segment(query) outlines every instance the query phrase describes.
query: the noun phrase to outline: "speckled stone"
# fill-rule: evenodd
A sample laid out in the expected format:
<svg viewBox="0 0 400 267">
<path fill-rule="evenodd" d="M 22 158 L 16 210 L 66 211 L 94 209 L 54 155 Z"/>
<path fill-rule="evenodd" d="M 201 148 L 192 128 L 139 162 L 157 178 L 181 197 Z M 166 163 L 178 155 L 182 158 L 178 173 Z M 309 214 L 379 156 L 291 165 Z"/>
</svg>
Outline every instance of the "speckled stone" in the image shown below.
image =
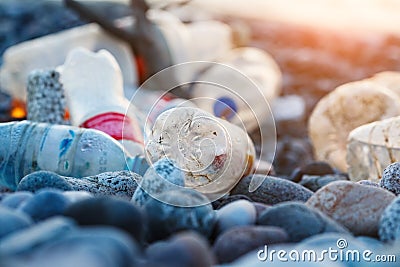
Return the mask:
<svg viewBox="0 0 400 267">
<path fill-rule="evenodd" d="M 35 192 L 40 189 L 45 188 L 53 188 L 58 189 L 64 191 L 68 191 L 73 190 L 72 185 L 64 178 L 57 174 L 53 172 L 45 171 L 38 171 L 27 175 L 23 177 L 17 186 L 17 191 L 26 191 Z"/>
<path fill-rule="evenodd" d="M 385 190 L 371 186 L 367 186 L 348 181 L 341 181 L 331 183 L 319 190 L 308 200 L 306 204 L 321 211 L 336 221 L 348 228 L 353 234 L 357 235 L 376 236 L 378 233 L 379 220 L 384 210 L 391 202 L 395 197 L 395 195 Z"/>
<path fill-rule="evenodd" d="M 347 177 L 339 174 L 329 174 L 327 175 L 320 176 L 316 175 L 304 175 L 303 174 L 302 179 L 299 183 L 300 184 L 314 192 L 315 192 L 324 186 L 332 182 L 343 180 L 347 180 Z"/>
<path fill-rule="evenodd" d="M 383 172 L 382 177 L 380 181 L 380 186 L 385 189 L 395 194 L 396 195 L 400 195 L 400 162 L 395 162 L 386 167 Z"/>
<path fill-rule="evenodd" d="M 125 199 L 130 200 L 137 187 L 137 181 L 143 177 L 135 173 L 127 171 L 116 171 L 114 172 L 107 172 L 92 176 L 84 177 L 82 178 L 64 177 L 71 185 L 73 190 L 80 191 L 86 191 L 91 193 L 95 196 L 113 196 Z"/>
<path fill-rule="evenodd" d="M 216 222 L 216 216 L 215 212 L 212 208 L 211 204 L 203 204 L 207 202 L 207 198 L 197 191 L 189 189 L 182 189 L 162 193 L 160 196 L 169 203 L 173 203 L 176 205 L 167 204 L 151 198 L 146 202 L 143 208 L 146 213 L 148 222 L 148 240 L 151 241 L 162 239 L 176 232 L 184 230 L 193 230 L 207 237 L 211 236 L 213 230 Z"/>
<path fill-rule="evenodd" d="M 283 243 L 289 241 L 288 234 L 282 228 L 270 226 L 241 226 L 230 229 L 219 236 L 213 246 L 213 250 L 217 258 L 219 263 L 228 263 L 251 251 L 263 246 L 278 243 Z"/>
<path fill-rule="evenodd" d="M 33 197 L 33 193 L 29 192 L 21 191 L 17 192 L 15 192 L 6 196 L 0 201 L 0 205 L 11 208 L 15 209 L 17 208 L 23 203 L 29 199 Z"/>
<path fill-rule="evenodd" d="M 315 209 L 311 208 L 300 202 L 284 202 L 271 207 L 262 213 L 258 219 L 258 225 L 275 226 L 282 228 L 288 233 L 290 242 L 297 242 L 314 235 L 329 232 L 334 232 L 346 234 L 349 234 L 349 231 L 334 221 L 324 214 Z"/>
<path fill-rule="evenodd" d="M 134 203 L 139 206 L 144 205 L 147 200 L 151 197 L 156 197 L 164 192 L 172 190 L 176 190 L 184 186 L 185 180 L 184 174 L 176 165 L 173 161 L 167 158 L 162 158 L 156 162 L 147 170 L 139 184 L 131 200 Z"/>
<path fill-rule="evenodd" d="M 391 204 L 385 209 L 380 219 L 379 226 L 379 236 L 380 240 L 385 241 L 396 241 L 400 240 L 400 197 L 397 197 Z"/>
<path fill-rule="evenodd" d="M 259 188 L 253 192 L 249 192 L 249 187 L 251 179 L 260 179 L 264 177 L 263 175 L 251 175 L 242 179 L 231 192 L 232 195 L 239 194 L 245 195 L 249 197 L 254 201 L 263 203 L 269 205 L 273 205 L 281 202 L 290 201 L 298 201 L 305 202 L 312 196 L 313 192 L 306 188 L 300 185 L 290 181 L 283 179 L 271 176 L 267 176 Z"/>
</svg>

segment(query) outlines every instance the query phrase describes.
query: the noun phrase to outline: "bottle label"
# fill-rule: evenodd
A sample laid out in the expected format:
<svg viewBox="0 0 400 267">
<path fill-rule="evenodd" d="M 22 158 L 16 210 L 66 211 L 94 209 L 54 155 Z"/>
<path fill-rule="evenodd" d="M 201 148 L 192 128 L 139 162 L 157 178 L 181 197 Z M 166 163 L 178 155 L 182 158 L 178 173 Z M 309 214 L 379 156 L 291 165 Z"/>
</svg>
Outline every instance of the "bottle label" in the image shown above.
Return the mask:
<svg viewBox="0 0 400 267">
<path fill-rule="evenodd" d="M 118 141 L 123 139 L 132 141 L 138 143 L 143 144 L 143 140 L 139 125 L 137 121 L 120 113 L 116 112 L 109 112 L 105 113 L 99 114 L 87 120 L 79 126 L 81 127 L 95 129 L 99 130 L 109 135 Z"/>
</svg>

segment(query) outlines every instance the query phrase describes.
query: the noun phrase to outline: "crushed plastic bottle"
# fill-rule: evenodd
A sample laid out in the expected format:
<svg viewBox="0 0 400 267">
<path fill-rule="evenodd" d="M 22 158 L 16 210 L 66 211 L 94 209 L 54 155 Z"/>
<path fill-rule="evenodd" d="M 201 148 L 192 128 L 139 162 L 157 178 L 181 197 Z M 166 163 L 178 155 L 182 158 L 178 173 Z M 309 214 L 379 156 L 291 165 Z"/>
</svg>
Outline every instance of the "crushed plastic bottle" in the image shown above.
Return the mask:
<svg viewBox="0 0 400 267">
<path fill-rule="evenodd" d="M 354 181 L 367 180 L 377 181 L 381 178 L 385 168 L 392 163 L 400 161 L 400 116 L 387 119 L 367 124 L 359 127 L 350 132 L 347 147 L 347 159 L 349 178 Z"/>
<path fill-rule="evenodd" d="M 134 156 L 143 154 L 143 136 L 136 115 L 132 112 L 127 113 L 129 105 L 129 101 L 124 97 L 121 71 L 115 58 L 106 50 L 101 50 L 96 53 L 90 51 L 82 48 L 78 48 L 71 51 L 61 69 L 61 79 L 64 85 L 72 125 L 100 130 L 108 134 L 117 140 L 123 142 L 124 146 L 131 155 Z"/>
<path fill-rule="evenodd" d="M 11 122 L 0 124 L 0 143 L 2 148 L 0 151 L 0 184 L 5 186 L 11 189 L 15 189 L 20 180 L 26 175 L 32 172 L 40 170 L 52 171 L 64 176 L 83 177 L 97 174 L 108 171 L 127 170 L 127 165 L 123 148 L 117 141 L 100 131 L 63 125 L 55 125 L 44 123 L 38 123 L 27 121 Z"/>
<path fill-rule="evenodd" d="M 149 162 L 154 163 L 160 159 L 166 157 L 176 162 L 178 167 L 185 173 L 185 186 L 196 189 L 214 199 L 219 197 L 229 192 L 241 178 L 253 171 L 253 165 L 255 158 L 255 151 L 253 143 L 244 130 L 224 120 L 217 118 L 209 113 L 197 108 L 185 107 L 181 107 L 168 110 L 159 115 L 156 121 L 146 144 L 146 156 Z"/>
</svg>

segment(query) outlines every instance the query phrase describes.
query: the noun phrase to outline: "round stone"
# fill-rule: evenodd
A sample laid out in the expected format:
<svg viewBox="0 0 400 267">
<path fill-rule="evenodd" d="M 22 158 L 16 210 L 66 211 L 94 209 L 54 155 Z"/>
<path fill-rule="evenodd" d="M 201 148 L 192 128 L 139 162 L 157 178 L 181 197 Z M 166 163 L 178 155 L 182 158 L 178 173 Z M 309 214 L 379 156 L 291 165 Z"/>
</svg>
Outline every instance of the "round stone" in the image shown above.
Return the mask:
<svg viewBox="0 0 400 267">
<path fill-rule="evenodd" d="M 33 195 L 31 192 L 19 191 L 20 192 L 15 192 L 6 196 L 0 201 L 0 205 L 14 209 L 17 208 L 23 203 L 29 199 L 33 197 Z"/>
<path fill-rule="evenodd" d="M 202 194 L 196 191 L 188 189 L 182 189 L 162 193 L 159 197 L 165 198 L 170 203 L 174 203 L 174 205 L 161 202 L 158 200 L 151 198 L 145 203 L 144 208 L 147 216 L 148 224 L 148 237 L 149 241 L 163 239 L 176 232 L 184 230 L 193 230 L 207 237 L 211 236 L 216 220 L 216 216 L 215 212 L 212 208 L 211 204 L 204 204 L 208 200 Z"/>
<path fill-rule="evenodd" d="M 396 195 L 400 195 L 400 162 L 394 162 L 388 166 L 384 169 L 382 177 L 380 181 L 380 186 L 385 189 L 388 190 Z"/>
<path fill-rule="evenodd" d="M 217 217 L 217 227 L 216 229 L 217 233 L 223 232 L 233 227 L 238 226 L 252 225 L 255 224 L 256 218 L 256 210 L 254 205 L 250 202 L 246 200 L 237 200 L 227 205 L 216 211 Z"/>
<path fill-rule="evenodd" d="M 348 181 L 340 181 L 331 183 L 321 189 L 312 196 L 306 203 L 309 207 L 316 208 L 339 223 L 343 225 L 356 235 L 377 236 L 378 232 L 379 219 L 385 209 L 395 197 L 395 195 L 383 189 L 371 186 L 367 186 Z"/>
<path fill-rule="evenodd" d="M 43 188 L 51 188 L 58 189 L 64 191 L 69 191 L 73 190 L 71 184 L 67 182 L 64 178 L 57 174 L 52 172 L 46 171 L 38 171 L 27 175 L 20 181 L 17 187 L 17 191 L 26 191 L 35 192 Z"/>
<path fill-rule="evenodd" d="M 235 195 L 238 194 L 246 195 L 254 201 L 262 203 L 269 205 L 273 205 L 281 202 L 290 201 L 298 201 L 305 202 L 312 196 L 313 192 L 306 188 L 300 185 L 290 181 L 276 177 L 260 175 L 252 175 L 244 178 L 240 181 L 236 187 L 232 190 L 231 194 Z M 261 185 L 254 192 L 249 192 L 249 186 L 252 179 L 264 179 Z"/>
<path fill-rule="evenodd" d="M 380 240 L 385 241 L 395 241 L 400 240 L 400 197 L 397 197 L 391 204 L 385 209 L 380 219 L 379 226 L 379 236 Z"/>
<path fill-rule="evenodd" d="M 5 207 L 0 207 L 0 240 L 4 237 L 11 233 L 30 226 L 32 224 L 32 220 L 25 214 Z"/>
<path fill-rule="evenodd" d="M 300 184 L 314 192 L 315 192 L 324 186 L 332 182 L 343 180 L 347 180 L 347 177 L 339 174 L 330 174 L 328 175 L 317 176 L 311 175 L 303 175 L 301 180 L 299 184 Z"/>
<path fill-rule="evenodd" d="M 258 219 L 258 225 L 275 226 L 283 228 L 288 233 L 290 242 L 298 242 L 308 237 L 319 234 L 329 232 L 335 232 L 349 234 L 348 230 L 343 227 L 322 213 L 315 209 L 311 208 L 300 202 L 284 202 L 271 207 L 262 213 Z"/>
</svg>

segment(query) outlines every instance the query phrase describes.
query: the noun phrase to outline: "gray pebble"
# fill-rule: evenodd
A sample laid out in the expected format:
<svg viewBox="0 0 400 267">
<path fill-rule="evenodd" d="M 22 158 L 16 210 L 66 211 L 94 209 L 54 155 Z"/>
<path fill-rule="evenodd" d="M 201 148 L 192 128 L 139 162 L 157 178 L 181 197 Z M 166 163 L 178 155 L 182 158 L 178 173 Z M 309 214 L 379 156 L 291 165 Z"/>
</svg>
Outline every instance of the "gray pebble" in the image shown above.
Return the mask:
<svg viewBox="0 0 400 267">
<path fill-rule="evenodd" d="M 383 172 L 382 177 L 380 181 L 380 186 L 385 189 L 388 190 L 396 195 L 400 195 L 400 162 L 394 162 L 385 168 Z"/>
<path fill-rule="evenodd" d="M 283 179 L 271 176 L 267 176 L 259 188 L 253 192 L 249 192 L 249 187 L 251 179 L 261 179 L 265 176 L 261 175 L 251 175 L 242 179 L 231 192 L 231 194 L 241 194 L 245 195 L 249 197 L 254 201 L 263 203 L 269 205 L 273 205 L 281 202 L 290 201 L 299 201 L 304 202 L 308 200 L 313 194 L 313 192 L 306 188 L 300 185 L 290 181 Z"/>
<path fill-rule="evenodd" d="M 0 240 L 10 234 L 14 232 L 28 227 L 33 223 L 30 217 L 25 214 L 21 212 L 17 211 L 4 207 L 0 207 Z"/>
<path fill-rule="evenodd" d="M 70 183 L 74 191 L 86 191 L 91 193 L 95 196 L 113 196 L 118 197 L 124 199 L 130 200 L 137 187 L 137 181 L 141 179 L 141 176 L 135 173 L 127 171 L 117 171 L 113 172 L 107 172 L 92 176 L 85 177 L 81 178 L 65 177 L 66 181 Z"/>
<path fill-rule="evenodd" d="M 131 201 L 138 206 L 142 206 L 150 197 L 157 198 L 157 196 L 165 192 L 173 190 L 179 190 L 184 184 L 185 179 L 184 174 L 179 168 L 177 168 L 174 162 L 167 158 L 162 158 L 156 162 L 147 170 L 134 193 Z"/>
<path fill-rule="evenodd" d="M 379 230 L 378 232 L 380 240 L 385 242 L 390 241 L 396 241 L 400 240 L 400 197 L 397 197 L 387 206 L 382 215 L 380 219 L 379 226 Z"/>
<path fill-rule="evenodd" d="M 24 229 L 7 236 L 1 240 L 0 245 L 0 254 L 13 255 L 20 254 L 26 252 L 30 252 L 34 249 L 52 240 L 59 238 L 63 235 L 70 231 L 74 228 L 75 224 L 72 220 L 62 217 L 54 217 L 47 220 L 38 223 L 28 228 Z"/>
<path fill-rule="evenodd" d="M 90 193 L 85 191 L 67 191 L 62 193 L 69 201 L 72 205 L 75 201 L 76 202 L 86 199 L 91 198 L 94 196 Z"/>
<path fill-rule="evenodd" d="M 290 242 L 298 242 L 308 237 L 322 233 L 329 232 L 337 232 L 345 234 L 349 234 L 348 230 L 343 227 L 322 213 L 315 209 L 311 208 L 300 202 L 284 202 L 271 207 L 262 213 L 258 219 L 258 224 L 262 225 L 282 227 L 289 235 Z"/>
<path fill-rule="evenodd" d="M 263 246 L 278 243 L 283 243 L 288 241 L 288 235 L 282 228 L 270 226 L 242 226 L 233 228 L 225 232 L 218 237 L 213 246 L 213 250 L 217 258 L 219 263 L 228 263 L 251 251 Z M 253 254 L 256 258 L 256 253 Z"/>
<path fill-rule="evenodd" d="M 299 183 L 300 184 L 314 192 L 315 192 L 324 186 L 332 182 L 333 182 L 341 180 L 347 180 L 347 177 L 343 175 L 337 174 L 329 174 L 327 175 L 321 175 L 323 176 L 315 175 L 304 175 L 303 174 L 302 179 Z"/>
<path fill-rule="evenodd" d="M 253 204 L 246 200 L 238 200 L 228 204 L 224 206 L 220 209 L 216 211 L 217 217 L 217 227 L 216 229 L 217 233 L 223 232 L 233 227 L 238 226 L 242 226 L 251 225 L 255 224 L 256 220 L 256 210 Z"/>
<path fill-rule="evenodd" d="M 213 230 L 216 222 L 216 216 L 215 212 L 212 208 L 211 204 L 203 204 L 207 202 L 207 198 L 197 191 L 189 189 L 182 189 L 162 193 L 160 197 L 169 203 L 173 203 L 174 205 L 161 202 L 151 197 L 145 204 L 143 208 L 147 215 L 149 232 L 148 230 L 148 239 L 151 241 L 163 239 L 176 232 L 184 230 L 193 230 L 198 232 L 207 237 L 211 236 Z"/>
<path fill-rule="evenodd" d="M 15 209 L 17 208 L 23 203 L 33 197 L 33 195 L 31 192 L 19 191 L 20 192 L 15 192 L 6 196 L 0 201 L 0 205 L 11 208 Z"/>
</svg>

